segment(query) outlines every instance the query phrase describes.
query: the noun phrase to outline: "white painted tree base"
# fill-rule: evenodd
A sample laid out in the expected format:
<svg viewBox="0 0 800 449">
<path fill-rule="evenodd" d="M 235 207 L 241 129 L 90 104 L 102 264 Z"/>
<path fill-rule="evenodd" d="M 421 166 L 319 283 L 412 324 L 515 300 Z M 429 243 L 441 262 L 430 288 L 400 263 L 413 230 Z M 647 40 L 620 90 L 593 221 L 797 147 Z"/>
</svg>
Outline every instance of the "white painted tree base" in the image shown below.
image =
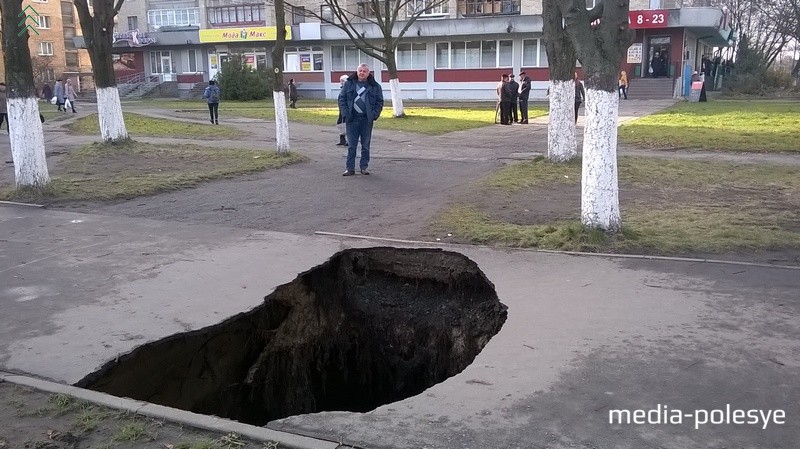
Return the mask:
<svg viewBox="0 0 800 449">
<path fill-rule="evenodd" d="M 41 188 L 50 182 L 49 172 L 47 167 L 42 124 L 40 120 L 40 115 L 37 98 L 32 97 L 25 98 L 8 98 L 7 103 L 9 134 L 12 157 L 14 163 L 16 188 L 26 187 Z"/>
<path fill-rule="evenodd" d="M 96 90 L 99 125 L 102 139 L 107 142 L 112 142 L 127 139 L 128 135 L 124 121 L 119 94 L 117 86 L 100 88 Z"/>
<path fill-rule="evenodd" d="M 288 115 L 285 94 L 279 91 L 274 91 L 273 94 L 274 99 L 275 117 L 276 134 L 277 154 L 287 154 L 290 150 Z"/>
<path fill-rule="evenodd" d="M 393 110 L 393 117 L 400 117 L 404 116 L 404 109 L 402 97 L 402 93 L 398 77 L 390 80 L 390 86 L 391 98 Z"/>
<path fill-rule="evenodd" d="M 611 232 L 619 231 L 622 226 L 619 204 L 619 196 L 617 162 L 617 134 L 619 99 L 618 93 L 592 89 L 587 89 L 585 113 L 584 140 L 583 144 L 581 218 L 583 224 L 589 227 L 602 229 Z"/>
<path fill-rule="evenodd" d="M 564 162 L 577 157 L 577 143 L 575 134 L 574 105 L 575 90 L 573 81 L 550 80 L 549 89 L 548 151 L 548 159 L 554 162 Z"/>
</svg>

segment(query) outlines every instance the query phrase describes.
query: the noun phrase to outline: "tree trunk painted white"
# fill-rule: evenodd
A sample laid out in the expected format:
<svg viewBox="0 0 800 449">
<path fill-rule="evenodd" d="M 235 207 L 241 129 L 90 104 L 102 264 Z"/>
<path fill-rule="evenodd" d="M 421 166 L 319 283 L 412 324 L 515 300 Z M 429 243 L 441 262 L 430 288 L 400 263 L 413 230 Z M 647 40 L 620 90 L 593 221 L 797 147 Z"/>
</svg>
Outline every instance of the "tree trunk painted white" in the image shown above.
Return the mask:
<svg viewBox="0 0 800 449">
<path fill-rule="evenodd" d="M 574 107 L 575 86 L 573 81 L 550 80 L 549 89 L 548 151 L 548 158 L 554 162 L 564 162 L 577 157 L 577 143 L 575 134 Z"/>
<path fill-rule="evenodd" d="M 127 139 L 128 135 L 124 121 L 119 94 L 117 86 L 100 88 L 96 89 L 99 125 L 103 141 L 115 141 Z"/>
<path fill-rule="evenodd" d="M 7 102 L 8 120 L 10 143 L 15 172 L 16 188 L 29 187 L 40 188 L 50 182 L 46 159 L 42 125 L 38 105 L 38 100 L 32 96 L 24 98 L 9 98 Z"/>
<path fill-rule="evenodd" d="M 389 85 L 390 83 L 391 98 L 393 110 L 393 117 L 400 117 L 404 116 L 404 108 L 403 104 L 401 87 L 400 86 L 400 82 L 398 78 L 390 79 Z"/>
<path fill-rule="evenodd" d="M 618 93 L 592 89 L 587 89 L 586 101 L 582 167 L 581 219 L 583 224 L 589 227 L 614 232 L 621 229 L 622 223 L 619 206 L 619 196 L 617 166 L 617 133 L 619 98 Z"/>
<path fill-rule="evenodd" d="M 273 91 L 275 114 L 277 152 L 279 154 L 287 154 L 290 150 L 289 131 L 288 116 L 285 96 L 283 92 Z"/>
</svg>

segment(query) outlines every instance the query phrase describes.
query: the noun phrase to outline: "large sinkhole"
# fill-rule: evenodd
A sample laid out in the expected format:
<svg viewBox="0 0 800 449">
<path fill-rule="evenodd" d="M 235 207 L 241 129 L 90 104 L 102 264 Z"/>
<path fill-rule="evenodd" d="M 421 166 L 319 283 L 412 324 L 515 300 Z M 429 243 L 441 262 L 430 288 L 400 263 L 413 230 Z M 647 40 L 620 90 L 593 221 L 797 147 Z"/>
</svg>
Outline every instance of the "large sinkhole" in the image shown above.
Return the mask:
<svg viewBox="0 0 800 449">
<path fill-rule="evenodd" d="M 292 415 L 324 411 L 369 411 L 381 405 L 410 397 L 462 371 L 500 329 L 508 314 L 490 282 L 474 262 L 460 254 L 434 249 L 371 248 L 343 250 L 325 263 L 302 274 L 264 298 L 263 305 L 213 326 L 172 336 L 142 346 L 109 363 L 80 381 L 77 385 L 113 394 L 259 425 Z"/>
</svg>

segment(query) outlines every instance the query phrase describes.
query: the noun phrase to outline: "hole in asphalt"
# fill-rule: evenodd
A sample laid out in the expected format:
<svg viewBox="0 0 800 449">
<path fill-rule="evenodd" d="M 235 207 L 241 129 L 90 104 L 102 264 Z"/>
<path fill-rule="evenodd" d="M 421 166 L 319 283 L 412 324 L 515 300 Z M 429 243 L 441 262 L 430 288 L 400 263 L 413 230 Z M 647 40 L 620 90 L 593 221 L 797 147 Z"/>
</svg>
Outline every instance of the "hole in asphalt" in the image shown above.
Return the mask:
<svg viewBox="0 0 800 449">
<path fill-rule="evenodd" d="M 299 275 L 293 282 L 280 286 L 255 309 L 233 317 L 217 325 L 164 338 L 138 348 L 85 377 L 77 386 L 206 414 L 211 414 L 257 425 L 288 416 L 323 411 L 368 411 L 382 405 L 407 398 L 464 370 L 502 326 L 507 316 L 506 306 L 500 303 L 492 284 L 474 262 L 461 254 L 434 249 L 369 248 L 344 250 L 320 266 Z"/>
</svg>

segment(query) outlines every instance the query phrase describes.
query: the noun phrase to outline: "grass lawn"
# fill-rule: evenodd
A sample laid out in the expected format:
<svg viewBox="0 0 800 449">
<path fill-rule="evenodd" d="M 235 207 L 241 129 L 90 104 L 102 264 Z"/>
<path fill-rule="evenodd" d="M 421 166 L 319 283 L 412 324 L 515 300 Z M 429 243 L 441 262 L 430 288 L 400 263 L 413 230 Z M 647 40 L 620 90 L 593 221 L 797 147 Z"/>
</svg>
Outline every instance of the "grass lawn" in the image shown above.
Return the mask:
<svg viewBox="0 0 800 449">
<path fill-rule="evenodd" d="M 460 106 L 456 105 L 448 107 L 440 106 L 417 106 L 405 104 L 406 118 L 391 118 L 391 102 L 386 98 L 382 117 L 375 124 L 375 128 L 435 135 L 493 125 L 495 112 L 493 102 L 487 102 L 483 105 L 472 104 Z M 338 116 L 338 107 L 334 100 L 301 100 L 297 109 L 288 109 L 289 121 L 326 126 L 334 124 Z M 274 108 L 271 101 L 261 101 L 244 102 L 224 101 L 220 103 L 220 115 L 246 117 L 274 121 Z M 206 113 L 207 109 L 201 101 L 185 101 L 149 100 L 140 104 L 165 108 Z M 546 106 L 531 105 L 528 116 L 532 119 L 548 114 Z"/>
<path fill-rule="evenodd" d="M 623 232 L 615 236 L 584 229 L 579 220 L 581 166 L 579 161 L 566 164 L 553 164 L 543 158 L 509 166 L 484 180 L 470 197 L 442 213 L 432 225 L 436 234 L 452 233 L 455 241 L 548 249 L 669 254 L 704 253 L 785 248 L 800 248 L 800 166 L 787 166 L 723 163 L 643 157 L 621 157 L 619 163 Z"/>
<path fill-rule="evenodd" d="M 139 114 L 124 112 L 124 118 L 127 131 L 131 136 L 168 137 L 199 139 L 210 139 L 241 138 L 244 132 L 230 126 L 204 124 L 170 120 L 159 118 L 149 117 Z M 92 114 L 81 118 L 68 125 L 69 130 L 74 133 L 88 135 L 100 134 L 99 125 L 97 114 Z"/>
<path fill-rule="evenodd" d="M 26 189 L 15 190 L 11 188 L 0 189 L 0 199 L 46 203 L 81 200 L 92 201 L 128 198 L 193 187 L 202 182 L 281 167 L 306 160 L 304 156 L 293 153 L 280 157 L 275 151 L 202 147 L 195 145 L 156 145 L 132 141 L 116 144 L 96 143 L 85 146 L 67 153 L 62 172 L 53 173 L 52 181 L 43 192 Z"/>
<path fill-rule="evenodd" d="M 652 148 L 679 148 L 744 152 L 779 152 L 800 153 L 800 102 L 778 101 L 714 100 L 706 103 L 694 103 L 682 102 L 664 111 L 621 125 L 619 129 L 619 142 Z"/>
</svg>

